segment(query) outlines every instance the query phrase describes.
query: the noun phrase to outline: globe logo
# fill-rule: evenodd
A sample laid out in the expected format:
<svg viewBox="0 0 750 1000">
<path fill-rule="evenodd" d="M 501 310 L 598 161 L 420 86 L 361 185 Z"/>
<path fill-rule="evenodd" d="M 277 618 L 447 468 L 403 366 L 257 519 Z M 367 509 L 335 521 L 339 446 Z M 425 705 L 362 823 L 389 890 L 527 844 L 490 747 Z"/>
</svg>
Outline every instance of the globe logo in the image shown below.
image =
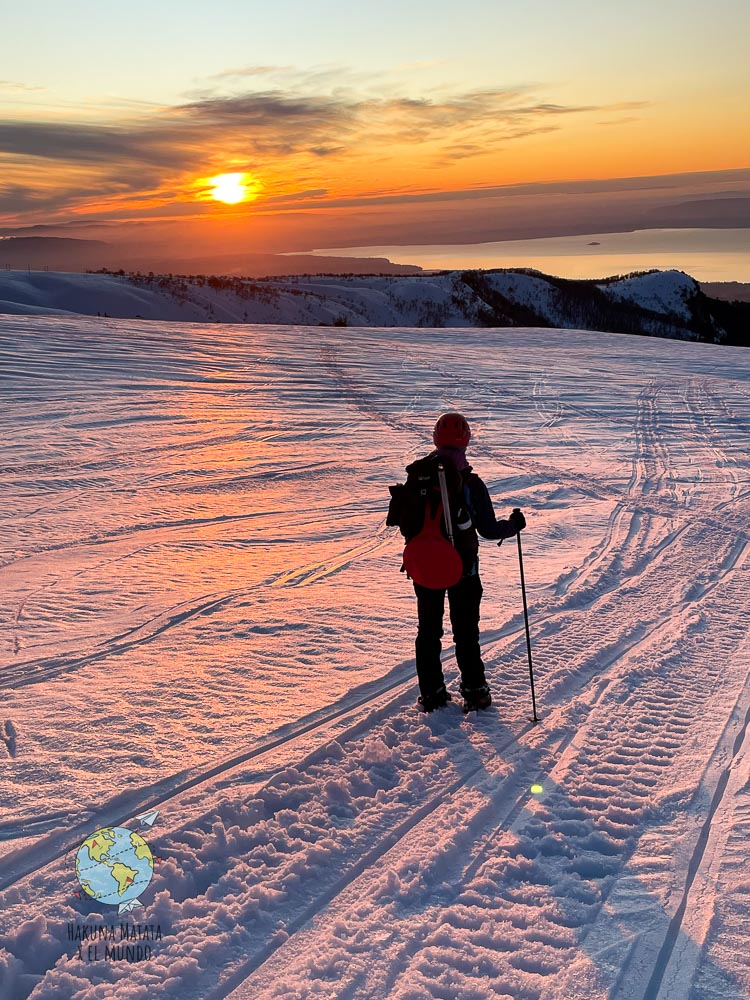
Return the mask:
<svg viewBox="0 0 750 1000">
<path fill-rule="evenodd" d="M 152 879 L 154 863 L 152 853 L 148 845 L 140 835 L 123 827 L 107 827 L 98 830 L 87 838 L 81 845 L 76 855 L 75 868 L 79 883 L 85 893 L 102 904 L 118 906 L 118 913 L 129 911 L 142 904 L 137 896 L 146 889 Z"/>
</svg>

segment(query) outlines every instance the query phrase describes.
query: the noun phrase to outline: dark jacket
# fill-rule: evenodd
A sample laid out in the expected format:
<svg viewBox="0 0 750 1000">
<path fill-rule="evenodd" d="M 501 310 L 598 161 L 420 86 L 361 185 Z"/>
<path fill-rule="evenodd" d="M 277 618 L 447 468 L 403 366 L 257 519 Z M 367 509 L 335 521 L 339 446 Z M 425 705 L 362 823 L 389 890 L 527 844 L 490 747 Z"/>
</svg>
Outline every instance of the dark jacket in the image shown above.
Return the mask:
<svg viewBox="0 0 750 1000">
<path fill-rule="evenodd" d="M 450 496 L 454 544 L 463 561 L 465 575 L 475 575 L 478 567 L 478 535 L 486 539 L 501 540 L 512 536 L 516 533 L 507 520 L 496 519 L 491 499 L 486 486 L 482 479 L 468 465 L 460 473 L 449 459 L 442 458 Z M 390 525 L 398 525 L 404 538 L 408 541 L 422 530 L 425 515 L 419 510 L 411 510 L 403 498 L 409 493 L 404 485 L 390 487 L 392 498 L 386 523 Z M 406 468 L 407 476 L 412 477 L 419 472 L 421 466 L 434 460 L 436 452 L 413 463 Z M 432 503 L 434 514 L 440 499 L 434 496 Z"/>
<path fill-rule="evenodd" d="M 468 466 L 462 473 L 467 504 L 475 527 L 479 535 L 483 538 L 491 540 L 502 540 L 513 536 L 517 533 L 507 520 L 496 518 L 487 487 L 481 478 Z"/>
</svg>

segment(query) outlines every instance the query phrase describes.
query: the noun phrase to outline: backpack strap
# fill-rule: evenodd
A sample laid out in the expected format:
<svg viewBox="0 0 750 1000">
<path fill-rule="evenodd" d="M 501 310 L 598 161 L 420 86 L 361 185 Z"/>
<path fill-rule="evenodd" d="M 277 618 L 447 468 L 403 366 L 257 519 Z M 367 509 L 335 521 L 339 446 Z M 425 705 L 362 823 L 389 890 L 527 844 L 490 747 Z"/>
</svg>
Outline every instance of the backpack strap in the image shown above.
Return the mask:
<svg viewBox="0 0 750 1000">
<path fill-rule="evenodd" d="M 434 515 L 431 514 L 429 498 L 425 506 L 425 512 L 422 531 L 421 534 L 426 537 L 443 537 L 440 526 L 443 510 L 442 501 L 438 503 L 437 508 Z"/>
<path fill-rule="evenodd" d="M 442 501 L 441 505 L 445 515 L 445 524 L 447 537 L 451 545 L 455 545 L 454 541 L 451 516 L 445 469 L 441 463 L 438 467 L 438 476 Z"/>
</svg>

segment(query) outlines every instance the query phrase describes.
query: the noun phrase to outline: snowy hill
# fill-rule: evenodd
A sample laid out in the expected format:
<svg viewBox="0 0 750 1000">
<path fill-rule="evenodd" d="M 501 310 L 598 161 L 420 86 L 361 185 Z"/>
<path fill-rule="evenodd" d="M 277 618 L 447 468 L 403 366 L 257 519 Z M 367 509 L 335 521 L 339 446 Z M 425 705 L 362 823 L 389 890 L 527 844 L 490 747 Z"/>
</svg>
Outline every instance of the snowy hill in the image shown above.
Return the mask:
<svg viewBox="0 0 750 1000">
<path fill-rule="evenodd" d="M 653 272 L 611 280 L 598 286 L 608 297 L 620 302 L 628 302 L 658 314 L 674 316 L 689 322 L 692 318 L 691 304 L 700 291 L 696 281 L 688 275 L 678 271 Z"/>
<path fill-rule="evenodd" d="M 750 805 L 750 534 L 750 353 L 730 347 L 552 329 L 377 330 L 142 322 L 104 318 L 0 317 L 2 495 L 0 546 L 0 998 L 7 1000 L 82 1000 L 334 998 L 338 1000 L 561 1000 L 735 1000 L 750 995 L 747 852 Z M 402 542 L 384 523 L 388 488 L 427 447 L 437 411 L 461 407 L 473 422 L 471 458 L 501 514 L 521 505 L 529 522 L 523 538 L 540 723 L 533 727 L 516 546 L 482 543 L 482 651 L 496 704 L 486 713 L 463 716 L 455 703 L 428 717 L 415 711 L 413 590 L 399 570 Z M 94 831 L 117 826 L 141 833 L 155 858 L 132 913 L 89 897 L 75 874 L 79 848 Z M 448 686 L 456 693 L 456 662 L 447 636 L 444 658 Z M 533 276 L 517 279 L 514 294 L 539 301 Z"/>
<path fill-rule="evenodd" d="M 59 315 L 80 314 L 97 315 L 107 313 L 114 316 L 153 319 L 181 319 L 178 304 L 153 290 L 139 287 L 135 284 L 116 276 L 77 274 L 62 272 L 7 271 L 0 273 L 0 313 L 19 314 L 54 314 Z M 197 318 L 197 308 L 191 318 Z"/>
<path fill-rule="evenodd" d="M 431 275 L 377 276 L 302 276 L 253 280 L 229 277 L 0 272 L 0 311 L 16 314 L 54 311 L 163 320 L 241 322 L 306 325 L 458 327 L 519 325 L 576 328 L 741 344 L 747 328 L 746 305 L 716 302 L 705 296 L 694 279 L 679 271 L 643 273 L 599 282 L 563 280 L 536 272 L 516 271 L 457 271 Z"/>
</svg>

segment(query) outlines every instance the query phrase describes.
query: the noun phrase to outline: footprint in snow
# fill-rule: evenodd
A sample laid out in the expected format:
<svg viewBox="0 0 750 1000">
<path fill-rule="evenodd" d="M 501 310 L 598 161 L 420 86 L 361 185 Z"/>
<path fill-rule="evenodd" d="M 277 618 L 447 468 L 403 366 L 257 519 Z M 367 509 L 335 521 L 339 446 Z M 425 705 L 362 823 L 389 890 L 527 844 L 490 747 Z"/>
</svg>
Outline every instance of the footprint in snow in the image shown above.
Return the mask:
<svg viewBox="0 0 750 1000">
<path fill-rule="evenodd" d="M 0 736 L 7 749 L 9 755 L 12 759 L 16 756 L 17 748 L 17 732 L 12 720 L 6 720 L 0 732 Z"/>
</svg>

